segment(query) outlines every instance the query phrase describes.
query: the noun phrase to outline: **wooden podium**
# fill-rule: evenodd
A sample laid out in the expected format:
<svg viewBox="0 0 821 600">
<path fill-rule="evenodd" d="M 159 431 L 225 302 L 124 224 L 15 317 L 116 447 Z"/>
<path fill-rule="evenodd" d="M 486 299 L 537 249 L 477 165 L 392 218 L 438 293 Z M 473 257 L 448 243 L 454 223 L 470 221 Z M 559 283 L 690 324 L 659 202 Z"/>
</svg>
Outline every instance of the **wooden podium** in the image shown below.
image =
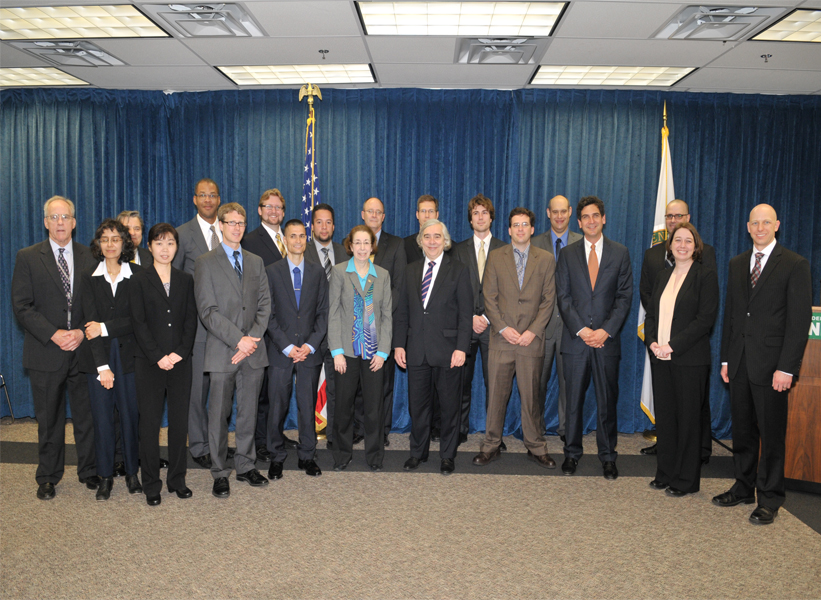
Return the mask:
<svg viewBox="0 0 821 600">
<path fill-rule="evenodd" d="M 791 388 L 788 398 L 788 420 L 787 425 L 785 474 L 788 489 L 821 493 L 821 307 L 813 307 L 813 318 L 808 341 L 799 375 L 795 386 Z"/>
</svg>

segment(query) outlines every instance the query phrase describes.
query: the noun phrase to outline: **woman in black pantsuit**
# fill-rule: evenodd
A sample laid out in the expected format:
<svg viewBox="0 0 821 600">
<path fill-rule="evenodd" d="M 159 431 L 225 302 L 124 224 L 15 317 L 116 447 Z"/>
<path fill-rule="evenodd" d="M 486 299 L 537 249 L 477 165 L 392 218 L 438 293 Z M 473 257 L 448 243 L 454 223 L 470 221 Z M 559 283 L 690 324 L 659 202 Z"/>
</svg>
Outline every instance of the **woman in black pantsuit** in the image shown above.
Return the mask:
<svg viewBox="0 0 821 600">
<path fill-rule="evenodd" d="M 680 497 L 699 491 L 701 466 L 700 443 L 701 433 L 700 416 L 703 403 L 707 401 L 706 388 L 711 363 L 710 332 L 717 315 L 719 295 L 717 274 L 713 269 L 703 266 L 700 261 L 704 245 L 693 224 L 683 222 L 675 228 L 667 242 L 667 254 L 674 266 L 661 272 L 657 278 L 645 321 L 645 342 L 651 353 L 655 414 L 658 437 L 656 477 L 649 484 L 655 489 L 666 489 L 667 496 Z"/>
<path fill-rule="evenodd" d="M 154 262 L 133 278 L 131 310 L 137 344 L 136 359 L 136 382 L 139 410 L 140 454 L 144 489 L 148 506 L 160 505 L 162 484 L 159 468 L 159 433 L 166 394 L 168 401 L 168 440 L 169 466 L 167 476 L 168 491 L 176 493 L 179 498 L 190 498 L 193 492 L 186 486 L 186 444 L 188 428 L 188 411 L 192 372 L 190 358 L 197 327 L 197 315 L 193 276 L 170 266 L 179 245 L 178 233 L 167 222 L 153 225 L 147 237 Z"/>
</svg>

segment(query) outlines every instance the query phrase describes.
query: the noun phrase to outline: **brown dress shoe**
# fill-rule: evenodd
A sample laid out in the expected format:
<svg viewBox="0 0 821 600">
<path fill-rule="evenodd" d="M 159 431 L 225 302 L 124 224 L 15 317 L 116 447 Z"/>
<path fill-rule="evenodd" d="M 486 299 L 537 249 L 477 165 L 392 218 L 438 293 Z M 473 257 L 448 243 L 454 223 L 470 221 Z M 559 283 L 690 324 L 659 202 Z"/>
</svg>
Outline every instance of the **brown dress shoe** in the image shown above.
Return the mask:
<svg viewBox="0 0 821 600">
<path fill-rule="evenodd" d="M 499 459 L 501 455 L 501 451 L 498 446 L 496 449 L 489 453 L 481 452 L 473 458 L 473 464 L 477 466 L 485 466 L 491 462 Z"/>
<path fill-rule="evenodd" d="M 528 450 L 527 455 L 528 459 L 534 461 L 540 466 L 548 469 L 552 469 L 556 468 L 556 463 L 549 454 L 541 455 L 536 455 L 532 454 L 532 452 Z"/>
</svg>

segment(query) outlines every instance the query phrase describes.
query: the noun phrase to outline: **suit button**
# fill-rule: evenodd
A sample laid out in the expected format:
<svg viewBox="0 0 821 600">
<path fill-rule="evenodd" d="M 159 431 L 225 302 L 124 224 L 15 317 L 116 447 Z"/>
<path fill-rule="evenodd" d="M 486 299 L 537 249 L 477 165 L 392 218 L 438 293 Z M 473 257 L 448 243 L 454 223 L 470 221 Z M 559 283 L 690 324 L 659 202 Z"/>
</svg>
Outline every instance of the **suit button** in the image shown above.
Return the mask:
<svg viewBox="0 0 821 600">
<path fill-rule="evenodd" d="M 170 328 L 172 326 L 170 322 L 168 325 Z"/>
<path fill-rule="evenodd" d="M 167 309 L 167 312 L 170 313 L 171 312 L 170 309 Z"/>
<path fill-rule="evenodd" d="M 748 311 L 747 316 L 748 317 L 750 317 L 750 313 Z"/>
</svg>

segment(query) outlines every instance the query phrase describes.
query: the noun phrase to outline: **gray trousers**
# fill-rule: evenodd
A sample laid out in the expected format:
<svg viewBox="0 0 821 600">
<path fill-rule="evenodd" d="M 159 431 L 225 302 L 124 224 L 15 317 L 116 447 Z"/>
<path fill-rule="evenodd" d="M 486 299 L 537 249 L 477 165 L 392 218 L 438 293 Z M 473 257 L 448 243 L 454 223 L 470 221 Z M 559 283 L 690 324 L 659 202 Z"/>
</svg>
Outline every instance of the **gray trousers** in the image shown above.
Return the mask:
<svg viewBox="0 0 821 600">
<path fill-rule="evenodd" d="M 566 399 L 565 382 L 562 355 L 560 351 L 562 334 L 564 329 L 562 317 L 558 314 L 551 318 L 550 326 L 555 328 L 553 337 L 545 337 L 545 348 L 544 363 L 541 375 L 538 395 L 542 417 L 541 430 L 545 432 L 544 414 L 545 410 L 547 388 L 550 378 L 555 355 L 559 390 L 558 403 L 558 420 L 557 435 L 565 435 L 565 423 Z M 556 325 L 552 325 L 555 319 Z"/>
<path fill-rule="evenodd" d="M 204 373 L 205 341 L 194 343 L 191 358 L 192 377 L 188 417 L 188 438 L 189 450 L 192 456 L 197 457 L 206 455 L 210 453 L 208 432 L 209 414 L 207 409 L 209 389 L 209 375 Z"/>
</svg>

